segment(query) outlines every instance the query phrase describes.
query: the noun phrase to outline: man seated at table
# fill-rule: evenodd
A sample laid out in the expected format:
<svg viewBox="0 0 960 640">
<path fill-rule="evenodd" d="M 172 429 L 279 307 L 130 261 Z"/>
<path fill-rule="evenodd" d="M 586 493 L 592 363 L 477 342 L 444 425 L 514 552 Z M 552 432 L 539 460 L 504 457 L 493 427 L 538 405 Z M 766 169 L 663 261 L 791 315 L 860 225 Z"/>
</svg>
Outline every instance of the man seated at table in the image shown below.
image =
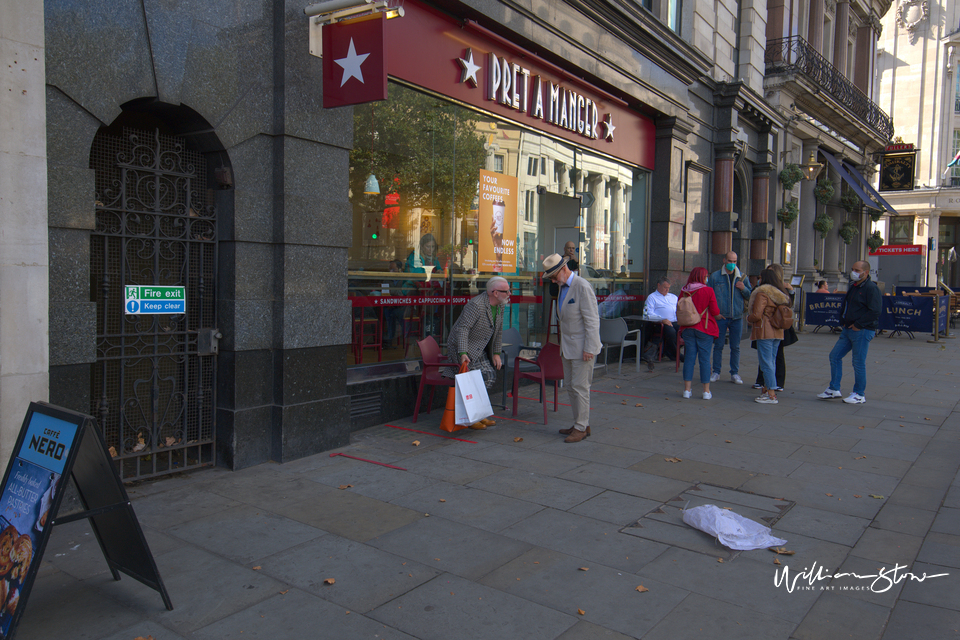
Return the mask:
<svg viewBox="0 0 960 640">
<path fill-rule="evenodd" d="M 670 292 L 671 285 L 669 279 L 662 276 L 657 282 L 657 289 L 648 296 L 644 306 L 644 316 L 650 318 L 659 318 L 661 325 L 661 340 L 665 340 L 663 354 L 670 359 L 676 359 L 677 331 L 679 327 L 677 320 L 677 311 L 678 297 Z"/>
</svg>

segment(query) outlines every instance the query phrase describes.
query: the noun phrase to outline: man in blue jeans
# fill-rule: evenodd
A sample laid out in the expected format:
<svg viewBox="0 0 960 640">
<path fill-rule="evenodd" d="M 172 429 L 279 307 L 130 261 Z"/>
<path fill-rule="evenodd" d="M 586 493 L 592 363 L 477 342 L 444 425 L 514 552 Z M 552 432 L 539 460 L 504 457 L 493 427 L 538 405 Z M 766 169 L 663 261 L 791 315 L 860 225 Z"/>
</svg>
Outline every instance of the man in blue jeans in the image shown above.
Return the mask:
<svg viewBox="0 0 960 640">
<path fill-rule="evenodd" d="M 843 402 L 853 404 L 865 403 L 866 371 L 865 366 L 869 344 L 876 334 L 882 307 L 882 297 L 876 284 L 869 276 L 869 264 L 864 261 L 855 262 L 850 275 L 852 280 L 846 294 L 842 318 L 842 332 L 829 356 L 831 371 L 830 386 L 816 397 L 823 399 L 841 398 L 842 359 L 848 352 L 853 351 L 852 362 L 855 379 L 852 393 Z"/>
<path fill-rule="evenodd" d="M 724 266 L 710 275 L 708 284 L 713 288 L 721 316 L 717 321 L 719 329 L 719 337 L 714 341 L 713 350 L 711 382 L 716 382 L 720 377 L 722 366 L 722 352 L 727 333 L 729 329 L 731 381 L 737 384 L 744 384 L 739 372 L 740 346 L 745 302 L 750 300 L 751 287 L 745 275 L 741 274 L 737 266 L 738 255 L 732 251 L 726 254 Z"/>
</svg>

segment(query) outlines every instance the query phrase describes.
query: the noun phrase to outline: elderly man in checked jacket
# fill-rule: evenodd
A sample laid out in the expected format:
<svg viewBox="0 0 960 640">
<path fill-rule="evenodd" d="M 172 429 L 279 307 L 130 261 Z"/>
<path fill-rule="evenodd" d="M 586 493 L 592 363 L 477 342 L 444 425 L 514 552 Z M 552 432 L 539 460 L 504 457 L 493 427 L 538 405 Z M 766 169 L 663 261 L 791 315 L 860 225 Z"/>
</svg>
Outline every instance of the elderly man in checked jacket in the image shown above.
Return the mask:
<svg viewBox="0 0 960 640">
<path fill-rule="evenodd" d="M 471 370 L 479 369 L 482 373 L 486 387 L 491 388 L 496 379 L 496 371 L 503 365 L 500 357 L 504 309 L 509 300 L 510 286 L 507 280 L 496 275 L 488 280 L 485 293 L 481 293 L 470 300 L 453 326 L 448 337 L 448 351 L 452 358 L 454 353 L 461 364 L 466 362 Z M 470 426 L 475 429 L 482 429 L 495 423 L 491 420 L 486 419 Z M 446 368 L 441 375 L 452 377 L 456 372 L 451 368 Z"/>
</svg>

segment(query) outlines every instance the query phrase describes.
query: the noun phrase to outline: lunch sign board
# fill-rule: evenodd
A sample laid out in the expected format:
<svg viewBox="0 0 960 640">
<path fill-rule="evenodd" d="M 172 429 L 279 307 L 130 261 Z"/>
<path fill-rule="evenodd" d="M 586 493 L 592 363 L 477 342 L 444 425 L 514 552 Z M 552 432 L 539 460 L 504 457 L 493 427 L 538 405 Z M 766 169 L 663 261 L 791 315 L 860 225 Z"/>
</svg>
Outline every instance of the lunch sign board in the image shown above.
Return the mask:
<svg viewBox="0 0 960 640">
<path fill-rule="evenodd" d="M 88 519 L 115 580 L 119 580 L 121 571 L 159 592 L 168 611 L 173 608 L 124 487 L 93 418 L 89 416 L 41 402 L 31 402 L 0 486 L 0 640 L 8 640 L 14 636 L 38 571 L 53 526 L 81 519 Z M 84 510 L 57 517 L 69 478 L 72 478 Z"/>
</svg>

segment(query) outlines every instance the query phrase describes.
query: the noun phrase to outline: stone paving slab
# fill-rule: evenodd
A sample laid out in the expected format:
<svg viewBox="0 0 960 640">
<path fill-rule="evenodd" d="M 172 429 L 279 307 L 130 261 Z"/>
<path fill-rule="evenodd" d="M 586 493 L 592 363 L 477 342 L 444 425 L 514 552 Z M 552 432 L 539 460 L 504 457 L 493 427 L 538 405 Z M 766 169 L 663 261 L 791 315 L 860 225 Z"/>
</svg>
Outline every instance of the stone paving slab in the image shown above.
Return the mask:
<svg viewBox="0 0 960 640">
<path fill-rule="evenodd" d="M 636 572 L 667 548 L 661 544 L 621 534 L 619 526 L 585 517 L 551 509 L 547 509 L 503 531 L 504 535 L 578 558 L 586 562 L 599 563 L 618 570 L 631 573 Z"/>
<path fill-rule="evenodd" d="M 422 513 L 383 502 L 354 493 L 349 489 L 334 490 L 304 501 L 276 509 L 276 513 L 321 530 L 359 541 L 364 541 L 410 523 L 422 517 Z"/>
<path fill-rule="evenodd" d="M 901 478 L 907 473 L 911 466 L 911 462 L 856 452 L 839 451 L 810 446 L 803 446 L 796 451 L 789 457 L 793 460 L 806 462 L 851 470 Z"/>
<path fill-rule="evenodd" d="M 500 471 L 505 467 L 468 459 L 458 455 L 449 453 L 447 447 L 439 450 L 431 451 L 405 462 L 405 469 L 410 473 L 453 484 L 464 485 Z"/>
<path fill-rule="evenodd" d="M 152 637 L 156 640 L 186 640 L 183 636 L 152 621 L 145 621 L 122 630 L 108 636 L 104 636 L 102 640 L 129 640 L 132 638 L 147 638 Z M 19 632 L 17 638 L 23 637 Z"/>
<path fill-rule="evenodd" d="M 774 586 L 774 575 L 777 567 L 771 564 L 764 564 L 742 556 L 732 561 L 717 562 L 717 558 L 672 547 L 648 565 L 638 574 L 641 581 L 651 578 L 760 613 L 797 623 L 802 621 L 819 596 L 820 592 L 806 591 L 796 591 L 789 593 L 785 588 Z"/>
<path fill-rule="evenodd" d="M 465 453 L 462 457 L 516 469 L 520 469 L 540 474 L 558 475 L 580 466 L 583 462 L 567 456 L 557 455 L 542 451 L 544 444 L 534 450 L 524 449 L 507 445 L 497 445 Z M 563 437 L 558 434 L 558 438 Z"/>
<path fill-rule="evenodd" d="M 428 513 L 492 532 L 498 532 L 511 525 L 540 511 L 543 507 L 531 502 L 503 496 L 473 488 L 443 483 L 439 483 L 398 499 L 398 504 L 415 510 L 421 514 Z"/>
<path fill-rule="evenodd" d="M 293 547 L 324 534 L 321 530 L 248 505 L 237 507 L 167 529 L 169 535 L 230 559 L 241 564 L 250 564 L 256 560 Z M 229 531 L 231 535 L 225 536 L 223 531 Z"/>
<path fill-rule="evenodd" d="M 632 470 L 627 470 L 596 463 L 588 463 L 562 475 L 562 478 L 576 482 L 621 492 L 657 501 L 665 501 L 688 489 L 691 483 L 663 478 L 654 475 Z"/>
<path fill-rule="evenodd" d="M 941 533 L 931 533 L 926 536 L 916 559 L 921 562 L 940 565 L 960 569 L 960 535 Z"/>
<path fill-rule="evenodd" d="M 192 634 L 191 638 L 197 640 L 222 640 L 226 638 L 241 638 L 245 640 L 278 640 L 282 638 L 308 638 L 321 637 L 381 640 L 413 640 L 413 637 L 355 612 L 295 589 L 283 594 L 278 594 L 250 608 L 227 617 Z"/>
<path fill-rule="evenodd" d="M 610 490 L 606 490 L 569 510 L 572 513 L 622 526 L 634 523 L 645 514 L 659 507 L 661 503 L 654 501 Z"/>
<path fill-rule="evenodd" d="M 777 522 L 777 530 L 792 533 L 797 533 L 847 546 L 854 546 L 861 537 L 869 524 L 869 520 L 830 512 L 800 505 L 793 508 Z"/>
<path fill-rule="evenodd" d="M 468 640 L 488 640 L 494 638 L 555 638 L 575 624 L 578 619 L 577 611 L 562 612 L 488 586 L 448 574 L 442 574 L 424 585 L 384 605 L 370 613 L 369 617 L 407 633 L 421 640 L 449 640 L 453 638 Z"/>
<path fill-rule="evenodd" d="M 684 599 L 689 592 L 652 579 L 642 580 L 633 575 L 598 565 L 584 566 L 582 559 L 552 551 L 535 549 L 484 578 L 481 582 L 497 589 L 563 612 L 584 611 L 583 619 L 633 637 L 641 637 Z M 640 584 L 650 590 L 642 593 L 635 590 Z"/>
<path fill-rule="evenodd" d="M 736 488 L 757 475 L 740 469 L 682 458 L 679 463 L 667 459 L 678 456 L 652 455 L 645 460 L 630 467 L 630 469 L 643 472 L 652 475 L 675 479 L 693 484 L 703 482 Z"/>
<path fill-rule="evenodd" d="M 261 559 L 259 573 L 272 577 L 284 584 L 291 585 L 350 610 L 365 613 L 425 583 L 441 573 L 434 568 L 362 543 L 330 534 L 307 542 L 299 546 Z M 334 584 L 325 584 L 328 579 L 334 579 Z"/>
<path fill-rule="evenodd" d="M 888 501 L 873 520 L 871 526 L 880 529 L 899 532 L 916 536 L 924 536 L 929 530 L 935 516 L 933 512 L 923 509 L 903 505 Z"/>
<path fill-rule="evenodd" d="M 897 478 L 864 471 L 858 471 L 843 465 L 836 466 L 804 462 L 798 466 L 795 470 L 788 474 L 790 478 L 805 481 L 829 483 L 838 488 L 855 492 L 862 495 L 873 494 L 887 495 L 895 489 L 898 483 Z"/>
<path fill-rule="evenodd" d="M 787 476 L 803 464 L 799 461 L 793 461 L 788 459 L 728 449 L 719 446 L 697 445 L 684 452 L 685 458 L 711 463 L 751 472 Z"/>
<path fill-rule="evenodd" d="M 368 541 L 369 545 L 435 568 L 441 572 L 450 573 L 471 580 L 478 579 L 529 550 L 531 545 L 513 538 L 493 533 L 438 517 L 433 516 L 421 519 L 411 524 Z"/>
<path fill-rule="evenodd" d="M 407 471 L 351 460 L 352 464 L 341 467 L 335 470 L 323 470 L 320 475 L 310 478 L 315 482 L 337 490 L 340 486 L 349 485 L 353 493 L 385 502 L 389 502 L 400 496 L 423 488 L 431 484 L 432 480 L 423 476 Z"/>
<path fill-rule="evenodd" d="M 885 607 L 853 598 L 841 593 L 827 592 L 822 595 L 794 633 L 795 640 L 832 640 L 836 639 L 869 640 L 875 639 L 882 633 L 889 614 L 889 609 Z"/>
<path fill-rule="evenodd" d="M 571 448 L 567 443 L 557 441 L 539 446 L 538 450 L 547 453 L 570 457 L 583 462 L 598 462 L 611 466 L 625 468 L 635 464 L 650 456 L 649 452 L 607 445 L 597 441 L 592 436 Z"/>
<path fill-rule="evenodd" d="M 884 530 L 868 526 L 852 550 L 852 555 L 888 565 L 901 564 L 910 565 L 916 557 L 923 541 L 923 537 L 897 532 Z"/>
<path fill-rule="evenodd" d="M 518 469 L 504 469 L 504 470 L 470 483 L 469 487 L 505 496 L 515 498 L 558 509 L 569 509 L 601 493 L 602 489 L 584 484 Z"/>
<path fill-rule="evenodd" d="M 894 583 L 893 578 L 889 579 L 882 576 L 892 576 L 892 571 L 895 565 L 881 563 L 877 561 L 851 555 L 840 566 L 833 569 L 834 578 L 827 583 L 834 592 L 841 593 L 845 596 L 879 605 L 891 609 L 895 606 L 903 587 L 904 582 Z M 900 562 L 899 566 L 909 566 L 912 562 Z"/>
<path fill-rule="evenodd" d="M 945 609 L 901 600 L 894 609 L 883 636 L 884 640 L 898 640 L 906 638 L 940 638 L 944 639 L 954 637 L 960 627 L 960 613 L 954 609 Z"/>
<path fill-rule="evenodd" d="M 739 640 L 787 640 L 795 627 L 796 623 L 773 616 L 767 615 L 714 598 L 695 593 L 691 593 L 669 614 L 648 633 L 643 636 L 644 640 L 673 640 L 677 638 L 696 638 L 700 640 L 728 640 L 732 638 Z"/>
</svg>

